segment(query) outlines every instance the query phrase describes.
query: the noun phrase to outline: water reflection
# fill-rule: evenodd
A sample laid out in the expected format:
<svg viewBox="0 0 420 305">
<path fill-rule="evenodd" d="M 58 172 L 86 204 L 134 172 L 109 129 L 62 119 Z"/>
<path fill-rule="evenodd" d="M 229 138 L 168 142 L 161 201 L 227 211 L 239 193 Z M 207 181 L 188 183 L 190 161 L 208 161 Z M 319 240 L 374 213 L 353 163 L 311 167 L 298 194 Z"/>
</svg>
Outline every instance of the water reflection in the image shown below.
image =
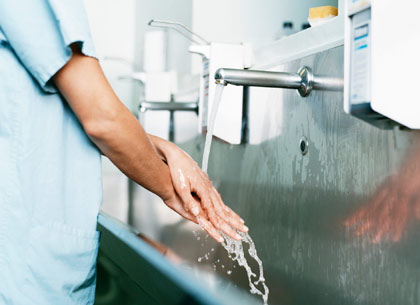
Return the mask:
<svg viewBox="0 0 420 305">
<path fill-rule="evenodd" d="M 416 140 L 412 148 L 409 156 L 397 173 L 392 176 L 384 182 L 368 203 L 354 212 L 344 223 L 348 227 L 353 230 L 356 236 L 366 236 L 370 239 L 372 243 L 379 243 L 384 240 L 390 239 L 395 242 L 400 241 L 409 224 L 412 222 L 420 220 L 420 135 L 418 132 Z"/>
<path fill-rule="evenodd" d="M 154 240 L 148 237 L 141 233 L 138 233 L 137 236 L 152 247 L 154 248 L 164 256 L 170 261 L 175 264 L 180 264 L 184 262 L 183 259 L 178 256 L 175 252 L 165 245 Z"/>
</svg>

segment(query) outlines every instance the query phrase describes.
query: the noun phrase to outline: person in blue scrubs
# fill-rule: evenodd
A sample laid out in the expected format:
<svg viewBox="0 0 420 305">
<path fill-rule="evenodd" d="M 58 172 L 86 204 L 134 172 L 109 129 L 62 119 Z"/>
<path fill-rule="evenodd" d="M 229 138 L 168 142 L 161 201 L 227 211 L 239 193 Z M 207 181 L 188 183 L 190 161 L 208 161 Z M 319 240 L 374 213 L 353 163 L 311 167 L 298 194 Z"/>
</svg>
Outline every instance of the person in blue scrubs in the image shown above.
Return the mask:
<svg viewBox="0 0 420 305">
<path fill-rule="evenodd" d="M 96 229 L 98 213 L 102 198 L 101 175 L 101 153 L 105 155 L 131 179 L 160 196 L 165 204 L 186 218 L 195 222 L 199 219 L 205 229 L 218 241 L 223 241 L 220 231 L 236 239 L 240 238 L 235 230 L 248 231 L 242 219 L 226 206 L 206 175 L 191 158 L 174 144 L 146 134 L 139 123 L 118 99 L 103 74 L 95 53 L 82 0 L 65 1 L 59 0 L 1 0 L 0 5 L 0 304 L 92 304 L 94 300 L 99 233 Z"/>
</svg>

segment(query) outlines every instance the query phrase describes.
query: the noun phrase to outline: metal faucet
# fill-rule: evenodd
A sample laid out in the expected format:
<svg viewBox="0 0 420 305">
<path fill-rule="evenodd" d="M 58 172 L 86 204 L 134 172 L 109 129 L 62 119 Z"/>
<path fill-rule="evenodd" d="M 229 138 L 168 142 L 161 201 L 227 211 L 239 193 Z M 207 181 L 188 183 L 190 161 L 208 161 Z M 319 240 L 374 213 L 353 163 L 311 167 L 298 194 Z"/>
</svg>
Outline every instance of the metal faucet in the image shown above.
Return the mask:
<svg viewBox="0 0 420 305">
<path fill-rule="evenodd" d="M 173 95 L 172 94 L 170 102 L 141 102 L 139 106 L 139 110 L 140 112 L 139 116 L 147 111 L 169 111 L 170 115 L 169 122 L 169 140 L 173 142 L 175 141 L 175 121 L 174 112 L 179 111 L 186 111 L 195 112 L 198 116 L 198 102 L 175 102 Z"/>
<path fill-rule="evenodd" d="M 168 111 L 172 112 L 177 111 L 190 111 L 194 112 L 198 115 L 198 102 L 178 102 L 173 101 L 169 102 L 141 102 L 139 108 L 141 113 L 142 112 L 143 113 L 149 110 L 154 111 Z"/>
<path fill-rule="evenodd" d="M 217 84 L 221 84 L 225 86 L 229 84 L 241 86 L 245 86 L 268 87 L 277 88 L 296 89 L 302 97 L 306 97 L 314 90 L 339 91 L 343 91 L 344 82 L 342 78 L 338 78 L 322 76 L 314 76 L 312 72 L 311 68 L 305 66 L 299 69 L 298 73 L 275 72 L 251 70 L 232 69 L 222 68 L 218 69 L 215 74 L 215 79 Z"/>
</svg>

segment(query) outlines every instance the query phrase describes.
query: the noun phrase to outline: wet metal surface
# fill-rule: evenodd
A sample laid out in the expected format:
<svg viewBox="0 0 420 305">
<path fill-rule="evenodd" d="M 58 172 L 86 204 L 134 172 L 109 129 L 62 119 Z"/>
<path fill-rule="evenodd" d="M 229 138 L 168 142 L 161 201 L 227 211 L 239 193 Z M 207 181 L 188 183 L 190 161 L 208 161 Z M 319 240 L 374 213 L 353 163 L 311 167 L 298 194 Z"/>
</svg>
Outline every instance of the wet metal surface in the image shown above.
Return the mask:
<svg viewBox="0 0 420 305">
<path fill-rule="evenodd" d="M 227 295 L 219 294 L 227 284 L 221 278 L 208 282 L 206 278 L 206 273 L 194 274 L 188 271 L 188 265 L 183 266 L 180 258 L 165 247 L 136 232 L 133 228 L 128 226 L 105 214 L 101 213 L 98 220 L 98 229 L 101 233 L 101 247 L 98 255 L 97 282 L 95 301 L 95 305 L 125 305 L 142 304 L 153 305 L 167 304 L 226 305 L 233 304 L 239 299 L 243 305 L 255 304 L 255 300 L 248 298 L 237 289 L 231 289 Z"/>
<path fill-rule="evenodd" d="M 382 130 L 343 113 L 343 93 L 315 91 L 307 98 L 301 98 L 294 90 L 249 88 L 249 144 L 236 145 L 214 142 L 210 156 L 209 175 L 227 203 L 246 220 L 259 255 L 263 262 L 268 285 L 270 289 L 269 304 L 420 304 L 420 227 L 414 222 L 408 226 L 397 243 L 386 238 L 375 245 L 368 236 L 357 237 L 342 224 L 359 207 L 369 204 L 369 199 L 386 179 L 397 171 L 414 139 L 413 132 L 398 129 Z M 180 219 L 143 191 L 137 188 L 135 192 L 134 225 L 143 233 L 167 245 L 188 263 L 191 269 L 215 271 L 229 280 L 230 285 L 247 289 L 246 275 L 238 266 L 234 267 L 222 248 L 211 240 L 205 241 L 205 234 L 195 226 Z M 302 66 L 310 66 L 317 75 L 343 77 L 343 47 L 328 51 L 280 66 L 273 67 L 273 71 L 296 71 Z M 204 138 L 200 135 L 196 140 L 180 145 L 197 160 L 201 160 Z M 305 136 L 309 150 L 302 155 L 300 141 Z M 208 259 L 196 260 L 209 252 Z M 190 231 L 197 228 L 195 235 Z M 233 270 L 229 276 L 226 270 Z"/>
</svg>

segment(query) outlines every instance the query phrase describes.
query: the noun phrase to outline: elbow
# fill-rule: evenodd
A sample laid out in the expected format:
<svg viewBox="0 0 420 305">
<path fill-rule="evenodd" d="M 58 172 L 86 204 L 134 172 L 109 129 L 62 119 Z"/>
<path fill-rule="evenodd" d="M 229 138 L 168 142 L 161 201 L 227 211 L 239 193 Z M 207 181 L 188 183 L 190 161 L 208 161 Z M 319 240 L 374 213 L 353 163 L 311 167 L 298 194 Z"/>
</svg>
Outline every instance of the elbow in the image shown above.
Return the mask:
<svg viewBox="0 0 420 305">
<path fill-rule="evenodd" d="M 83 123 L 82 123 L 85 133 L 93 140 L 101 140 L 105 138 L 108 132 L 106 127 L 100 121 L 94 120 L 93 120 Z"/>
<path fill-rule="evenodd" d="M 109 114 L 105 117 L 92 118 L 82 121 L 82 125 L 85 132 L 93 141 L 105 141 L 112 136 L 113 132 L 117 129 L 117 120 L 116 115 L 111 113 L 107 113 Z"/>
</svg>

